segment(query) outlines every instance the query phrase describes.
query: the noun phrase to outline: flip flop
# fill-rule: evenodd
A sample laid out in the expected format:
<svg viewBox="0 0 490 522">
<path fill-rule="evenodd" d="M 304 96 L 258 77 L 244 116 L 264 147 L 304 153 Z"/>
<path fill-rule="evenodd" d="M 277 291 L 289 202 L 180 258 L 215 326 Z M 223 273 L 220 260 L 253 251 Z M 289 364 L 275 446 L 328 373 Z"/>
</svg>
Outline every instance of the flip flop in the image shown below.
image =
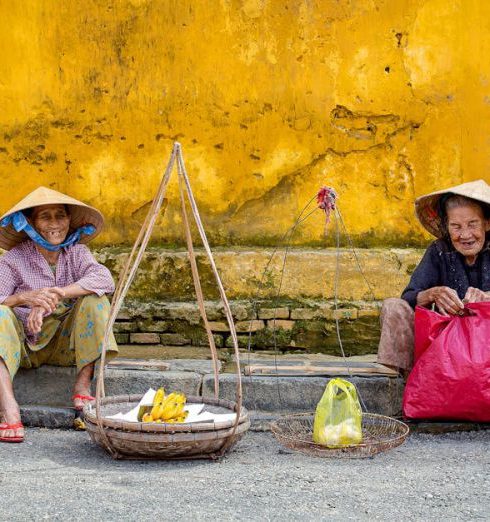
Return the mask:
<svg viewBox="0 0 490 522">
<path fill-rule="evenodd" d="M 0 430 L 14 430 L 22 428 L 24 428 L 22 422 L 17 422 L 19 423 L 10 424 L 4 423 L 0 423 Z M 15 443 L 20 443 L 24 441 L 24 437 L 22 436 L 14 436 L 10 437 L 0 437 L 0 442 Z"/>
<path fill-rule="evenodd" d="M 92 396 L 88 395 L 78 394 L 74 394 L 72 397 L 72 401 L 76 399 L 89 402 L 90 401 L 94 401 L 96 398 Z M 83 409 L 83 405 L 82 407 L 75 407 L 75 410 L 80 411 L 84 410 Z"/>
<path fill-rule="evenodd" d="M 83 431 L 87 429 L 84 422 L 82 411 L 83 411 L 83 406 L 81 407 L 75 407 L 75 417 L 73 422 L 73 426 L 75 430 Z M 78 399 L 84 401 L 94 401 L 96 398 L 90 395 L 77 394 L 72 395 L 72 400 Z"/>
</svg>

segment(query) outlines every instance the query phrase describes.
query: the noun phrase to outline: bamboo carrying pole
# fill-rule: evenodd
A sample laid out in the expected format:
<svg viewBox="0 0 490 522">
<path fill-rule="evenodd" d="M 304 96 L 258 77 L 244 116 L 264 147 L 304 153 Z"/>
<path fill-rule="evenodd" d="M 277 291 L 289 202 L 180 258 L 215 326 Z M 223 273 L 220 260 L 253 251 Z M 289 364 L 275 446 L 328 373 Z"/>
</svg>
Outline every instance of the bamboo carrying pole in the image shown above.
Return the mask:
<svg viewBox="0 0 490 522">
<path fill-rule="evenodd" d="M 175 141 L 169 161 L 154 199 L 121 274 L 112 301 L 110 313 L 105 332 L 99 368 L 96 391 L 96 418 L 98 432 L 113 457 L 117 458 L 121 457 L 107 436 L 102 420 L 101 405 L 101 399 L 106 396 L 104 387 L 106 354 L 110 335 L 116 318 L 143 256 L 162 206 L 167 188 L 175 163 L 177 166 L 182 214 L 189 257 L 198 306 L 208 338 L 212 357 L 214 374 L 214 387 L 215 399 L 219 396 L 219 377 L 217 352 L 213 337 L 206 314 L 203 295 L 192 241 L 192 237 L 186 207 L 185 195 L 188 200 L 199 234 L 215 277 L 231 334 L 237 365 L 236 408 L 236 419 L 231 434 L 224 442 L 218 454 L 222 455 L 234 441 L 234 437 L 239 423 L 242 406 L 242 390 L 238 344 L 236 332 L 231 311 L 202 223 L 185 167 L 180 143 Z"/>
</svg>

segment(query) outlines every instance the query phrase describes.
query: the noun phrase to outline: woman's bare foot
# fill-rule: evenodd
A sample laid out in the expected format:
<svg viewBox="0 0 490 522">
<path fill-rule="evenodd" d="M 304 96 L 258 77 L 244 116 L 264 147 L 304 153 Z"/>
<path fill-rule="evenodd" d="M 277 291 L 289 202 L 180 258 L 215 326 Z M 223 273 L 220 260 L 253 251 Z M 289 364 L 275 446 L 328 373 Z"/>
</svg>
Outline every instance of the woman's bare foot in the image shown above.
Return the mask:
<svg viewBox="0 0 490 522">
<path fill-rule="evenodd" d="M 3 360 L 0 358 L 0 423 L 4 423 L 10 425 L 14 425 L 20 423 L 21 419 L 19 406 L 14 396 L 12 382 L 8 371 Z M 0 429 L 0 438 L 24 437 L 24 427 L 20 427 L 15 429 Z"/>
<path fill-rule="evenodd" d="M 13 425 L 21 423 L 20 411 L 18 406 L 16 402 L 15 405 L 10 405 L 8 409 L 4 409 L 1 416 L 0 424 L 4 423 L 9 425 Z M 24 437 L 24 426 L 14 429 L 0 430 L 0 438 L 11 438 Z"/>
<path fill-rule="evenodd" d="M 90 363 L 82 368 L 78 374 L 73 390 L 73 402 L 75 409 L 79 410 L 83 408 L 88 401 L 87 399 L 83 399 L 79 397 L 75 397 L 76 395 L 85 396 L 91 396 L 91 384 L 93 376 L 94 370 L 94 363 Z"/>
</svg>

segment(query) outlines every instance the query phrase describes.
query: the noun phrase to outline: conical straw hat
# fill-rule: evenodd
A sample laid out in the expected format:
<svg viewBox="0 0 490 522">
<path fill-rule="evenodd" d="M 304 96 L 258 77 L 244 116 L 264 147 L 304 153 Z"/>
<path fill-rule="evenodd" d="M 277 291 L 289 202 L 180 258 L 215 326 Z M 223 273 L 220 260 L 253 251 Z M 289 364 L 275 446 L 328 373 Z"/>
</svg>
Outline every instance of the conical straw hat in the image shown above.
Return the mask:
<svg viewBox="0 0 490 522">
<path fill-rule="evenodd" d="M 2 216 L 0 217 L 0 221 L 4 218 L 15 212 L 42 205 L 55 204 L 69 205 L 70 217 L 70 230 L 75 230 L 81 226 L 91 224 L 96 228 L 95 232 L 90 235 L 82 235 L 79 243 L 87 243 L 100 233 L 104 224 L 104 219 L 102 214 L 96 209 L 60 192 L 44 187 L 39 187 L 25 197 Z M 6 227 L 0 227 L 0 247 L 6 250 L 9 250 L 29 237 L 23 232 L 16 232 L 13 227 L 10 225 Z"/>
<path fill-rule="evenodd" d="M 490 186 L 483 180 L 477 180 L 446 189 L 434 192 L 417 198 L 415 202 L 415 207 L 416 215 L 422 225 L 433 235 L 439 238 L 443 237 L 445 233 L 439 207 L 439 201 L 442 196 L 446 194 L 451 194 L 464 196 L 490 206 Z"/>
</svg>

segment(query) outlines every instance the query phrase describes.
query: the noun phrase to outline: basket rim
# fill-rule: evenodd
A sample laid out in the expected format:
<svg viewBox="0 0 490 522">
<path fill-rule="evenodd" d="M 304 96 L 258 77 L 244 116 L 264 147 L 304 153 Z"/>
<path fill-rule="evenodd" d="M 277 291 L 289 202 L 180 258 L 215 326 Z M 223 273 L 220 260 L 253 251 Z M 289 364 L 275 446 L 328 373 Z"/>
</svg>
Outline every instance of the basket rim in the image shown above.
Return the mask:
<svg viewBox="0 0 490 522">
<path fill-rule="evenodd" d="M 117 430 L 147 433 L 166 433 L 195 432 L 216 431 L 230 428 L 235 425 L 236 420 L 220 421 L 207 421 L 196 423 L 181 423 L 177 424 L 163 423 L 153 423 L 133 422 L 115 419 L 110 419 L 106 417 L 101 417 L 101 421 L 102 427 Z M 228 409 L 232 412 L 236 413 L 237 403 L 226 399 L 215 399 L 214 397 L 192 396 L 187 396 L 187 402 L 192 403 L 203 403 Z M 106 396 L 99 401 L 102 406 L 111 404 L 139 402 L 145 394 L 132 394 L 128 395 Z M 89 422 L 97 426 L 98 424 L 95 407 L 95 401 L 86 404 L 83 410 L 84 418 Z M 249 421 L 249 415 L 247 409 L 242 406 L 238 423 L 240 425 Z"/>
<path fill-rule="evenodd" d="M 271 424 L 271 430 L 276 437 L 289 441 L 300 442 L 305 446 L 314 450 L 325 452 L 325 453 L 349 450 L 359 450 L 379 447 L 391 444 L 395 447 L 403 442 L 409 434 L 410 430 L 409 426 L 403 422 L 399 420 L 385 415 L 372 413 L 362 413 L 362 419 L 378 419 L 389 420 L 393 425 L 398 427 L 402 431 L 394 437 L 384 439 L 383 441 L 364 442 L 344 446 L 330 447 L 324 446 L 308 440 L 299 440 L 285 434 L 281 431 L 280 422 L 289 419 L 307 418 L 314 417 L 315 412 L 305 412 L 307 413 L 287 414 L 282 416 Z"/>
<path fill-rule="evenodd" d="M 110 427 L 104 426 L 104 431 L 110 440 L 122 438 L 128 442 L 139 443 L 159 443 L 164 442 L 169 444 L 186 442 L 193 443 L 204 443 L 214 440 L 228 439 L 233 434 L 234 426 L 219 429 L 203 431 L 180 430 L 171 432 L 155 431 L 133 431 L 117 429 Z M 236 436 L 241 436 L 250 428 L 250 419 L 240 423 L 235 431 Z M 89 431 L 97 432 L 97 425 L 90 421 L 86 421 L 87 426 Z"/>
</svg>

